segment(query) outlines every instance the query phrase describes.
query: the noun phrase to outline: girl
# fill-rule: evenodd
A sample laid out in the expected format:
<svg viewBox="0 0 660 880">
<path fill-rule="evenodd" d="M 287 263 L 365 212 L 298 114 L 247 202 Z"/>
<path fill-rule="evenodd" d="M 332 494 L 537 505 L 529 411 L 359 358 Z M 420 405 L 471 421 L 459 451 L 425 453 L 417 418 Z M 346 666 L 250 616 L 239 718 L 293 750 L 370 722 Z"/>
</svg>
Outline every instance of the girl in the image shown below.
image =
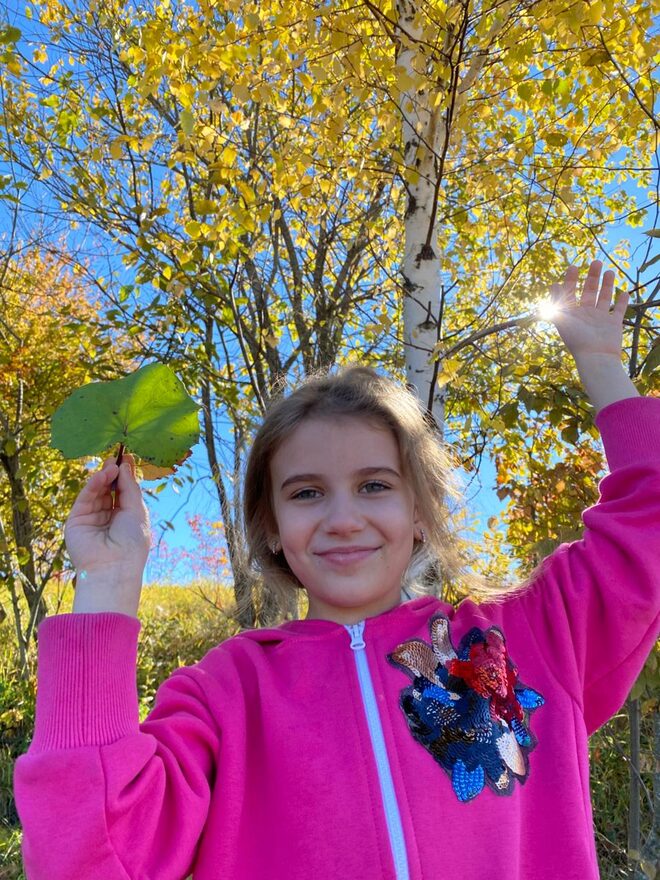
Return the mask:
<svg viewBox="0 0 660 880">
<path fill-rule="evenodd" d="M 24 830 L 23 854 L 28 880 L 203 880 L 299 880 L 358 877 L 367 880 L 531 880 L 586 880 L 598 877 L 589 792 L 587 737 L 621 706 L 656 637 L 660 570 L 660 401 L 639 395 L 620 363 L 625 297 L 609 312 L 614 275 L 606 272 L 597 302 L 601 266 L 592 264 L 579 306 L 575 302 L 576 269 L 552 292 L 562 308 L 555 320 L 596 408 L 610 473 L 600 482 L 600 503 L 584 511 L 584 539 L 558 547 L 521 590 L 452 607 L 429 594 L 401 603 L 401 582 L 431 548 L 451 575 L 460 567 L 439 495 L 449 486 L 447 460 L 415 399 L 398 384 L 362 367 L 311 380 L 272 407 L 255 439 L 246 472 L 245 515 L 251 554 L 274 589 L 305 589 L 310 603 L 307 617 L 269 629 L 242 632 L 212 649 L 196 666 L 179 669 L 160 686 L 151 715 L 139 724 L 136 678 L 137 610 L 151 532 L 131 457 L 118 468 L 110 458 L 82 489 L 65 526 L 66 545 L 79 574 L 73 613 L 49 617 L 40 625 L 38 690 L 34 739 L 15 769 L 15 795 Z M 109 485 L 119 476 L 114 510 Z"/>
</svg>

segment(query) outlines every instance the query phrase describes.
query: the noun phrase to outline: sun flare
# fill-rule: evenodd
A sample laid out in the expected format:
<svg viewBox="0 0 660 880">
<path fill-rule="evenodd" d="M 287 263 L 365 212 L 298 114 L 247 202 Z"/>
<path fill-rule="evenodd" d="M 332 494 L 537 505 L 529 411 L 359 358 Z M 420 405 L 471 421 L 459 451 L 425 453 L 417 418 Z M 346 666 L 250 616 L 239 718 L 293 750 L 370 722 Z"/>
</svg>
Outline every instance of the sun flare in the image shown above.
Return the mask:
<svg viewBox="0 0 660 880">
<path fill-rule="evenodd" d="M 558 311 L 558 306 L 550 300 L 541 301 L 537 306 L 537 313 L 542 320 L 550 320 L 555 317 Z"/>
</svg>

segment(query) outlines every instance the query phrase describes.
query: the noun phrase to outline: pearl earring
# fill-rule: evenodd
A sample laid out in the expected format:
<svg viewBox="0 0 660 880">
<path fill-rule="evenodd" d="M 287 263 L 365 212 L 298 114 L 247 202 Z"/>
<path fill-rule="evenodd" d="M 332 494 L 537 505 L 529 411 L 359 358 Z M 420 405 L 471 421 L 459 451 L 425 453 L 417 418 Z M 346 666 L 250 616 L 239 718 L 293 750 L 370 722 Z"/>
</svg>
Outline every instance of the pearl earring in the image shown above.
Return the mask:
<svg viewBox="0 0 660 880">
<path fill-rule="evenodd" d="M 274 555 L 278 552 L 278 543 L 277 541 L 273 541 L 271 545 L 271 550 Z"/>
<path fill-rule="evenodd" d="M 424 530 L 422 529 L 420 529 L 420 539 L 422 543 L 426 543 L 426 535 Z"/>
</svg>

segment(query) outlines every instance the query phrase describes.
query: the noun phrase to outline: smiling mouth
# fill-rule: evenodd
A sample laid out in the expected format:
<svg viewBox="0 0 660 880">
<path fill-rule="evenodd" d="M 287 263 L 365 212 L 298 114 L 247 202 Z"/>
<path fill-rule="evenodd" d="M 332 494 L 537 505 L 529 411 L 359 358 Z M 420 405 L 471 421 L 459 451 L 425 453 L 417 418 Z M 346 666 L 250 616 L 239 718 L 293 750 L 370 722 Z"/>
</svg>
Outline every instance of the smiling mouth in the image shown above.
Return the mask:
<svg viewBox="0 0 660 880">
<path fill-rule="evenodd" d="M 328 561 L 336 564 L 345 565 L 360 561 L 368 557 L 379 549 L 375 547 L 368 548 L 349 548 L 332 550 L 317 554 L 322 558 Z"/>
</svg>

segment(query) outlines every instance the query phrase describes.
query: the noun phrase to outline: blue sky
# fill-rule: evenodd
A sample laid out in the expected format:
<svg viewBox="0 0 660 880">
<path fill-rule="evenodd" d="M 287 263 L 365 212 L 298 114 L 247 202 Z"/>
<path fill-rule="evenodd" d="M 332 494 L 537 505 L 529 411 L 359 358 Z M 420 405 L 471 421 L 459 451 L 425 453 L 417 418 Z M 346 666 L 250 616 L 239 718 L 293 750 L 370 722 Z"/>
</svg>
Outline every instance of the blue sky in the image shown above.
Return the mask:
<svg viewBox="0 0 660 880">
<path fill-rule="evenodd" d="M 219 507 L 203 445 L 199 444 L 193 448 L 193 454 L 189 462 L 192 474 L 197 481 L 194 487 L 178 489 L 171 483 L 154 499 L 146 498 L 153 528 L 160 535 L 165 521 L 170 520 L 175 530 L 166 529 L 163 533 L 168 545 L 194 551 L 195 541 L 186 521 L 186 515 L 200 514 L 212 521 L 219 519 Z M 474 479 L 466 496 L 469 513 L 468 519 L 474 519 L 476 531 L 472 536 L 475 546 L 479 546 L 479 537 L 486 531 L 488 519 L 503 512 L 508 502 L 498 500 L 495 489 L 496 470 L 487 448 L 483 455 L 479 474 Z M 647 243 L 648 239 L 643 233 L 653 222 L 653 216 L 649 208 L 646 223 L 639 228 L 631 229 L 624 224 L 610 229 L 607 242 L 611 249 L 622 238 L 630 240 L 632 250 Z M 159 558 L 155 548 L 150 557 L 145 575 L 145 584 L 159 577 Z M 180 567 L 169 571 L 169 582 L 183 584 L 192 577 L 191 572 Z M 550 334 L 557 333 L 553 325 L 545 322 L 539 325 Z M 604 259 L 604 254 L 593 252 L 593 259 Z M 633 260 L 632 265 L 639 265 L 643 260 Z M 637 191 L 640 197 L 647 194 Z M 605 260 L 604 270 L 609 267 Z"/>
<path fill-rule="evenodd" d="M 177 490 L 170 481 L 165 489 L 154 499 L 144 496 L 150 514 L 152 527 L 159 535 L 165 520 L 171 521 L 175 530 L 164 530 L 164 538 L 170 547 L 179 547 L 193 551 L 196 546 L 193 535 L 186 521 L 186 514 L 200 514 L 212 521 L 219 518 L 218 502 L 213 487 L 203 445 L 199 444 L 193 448 L 193 457 L 189 459 L 193 473 L 199 480 L 192 490 L 184 489 Z M 488 518 L 501 512 L 506 505 L 498 499 L 493 488 L 495 481 L 495 470 L 492 461 L 484 454 L 479 477 L 475 479 L 467 496 L 472 511 L 478 519 L 479 527 L 477 535 L 473 536 L 476 542 L 485 529 Z M 158 578 L 159 560 L 155 547 L 150 556 L 145 574 L 145 584 L 155 581 L 185 584 L 193 574 L 182 566 L 171 571 L 169 579 Z"/>
<path fill-rule="evenodd" d="M 154 498 L 145 497 L 155 532 L 160 534 L 165 522 L 171 522 L 175 530 L 165 529 L 163 535 L 169 546 L 194 551 L 196 545 L 185 517 L 197 514 L 212 521 L 220 518 L 217 494 L 210 478 L 210 472 L 203 445 L 199 443 L 193 450 L 192 458 L 188 460 L 184 472 L 192 475 L 195 481 L 194 487 L 187 484 L 178 490 L 171 480 L 162 492 Z M 483 457 L 479 476 L 474 481 L 467 495 L 467 501 L 471 512 L 477 520 L 479 531 L 473 538 L 478 544 L 478 537 L 487 528 L 486 523 L 491 516 L 500 514 L 506 506 L 506 502 L 500 502 L 495 493 L 495 470 L 487 449 Z M 610 228 L 608 236 L 609 247 L 614 246 L 619 238 L 629 238 L 633 247 L 647 241 L 642 231 L 654 224 L 649 212 L 647 222 L 637 229 L 631 229 L 622 223 L 618 229 Z M 10 21 L 24 28 L 26 21 L 20 4 L 10 0 L 6 13 Z M 159 576 L 162 565 L 154 548 L 150 557 L 145 578 L 147 583 Z M 168 572 L 170 581 L 184 584 L 193 574 L 181 567 Z M 646 192 L 636 190 L 641 202 L 646 202 L 649 196 Z M 93 251 L 94 242 L 92 234 L 86 241 Z M 0 236 L 6 223 L 0 219 Z M 594 252 L 593 258 L 603 258 L 602 254 Z M 552 326 L 548 325 L 549 332 L 556 332 Z M 156 483 L 146 484 L 154 488 Z M 631 182 L 626 188 L 633 187 Z"/>
</svg>

